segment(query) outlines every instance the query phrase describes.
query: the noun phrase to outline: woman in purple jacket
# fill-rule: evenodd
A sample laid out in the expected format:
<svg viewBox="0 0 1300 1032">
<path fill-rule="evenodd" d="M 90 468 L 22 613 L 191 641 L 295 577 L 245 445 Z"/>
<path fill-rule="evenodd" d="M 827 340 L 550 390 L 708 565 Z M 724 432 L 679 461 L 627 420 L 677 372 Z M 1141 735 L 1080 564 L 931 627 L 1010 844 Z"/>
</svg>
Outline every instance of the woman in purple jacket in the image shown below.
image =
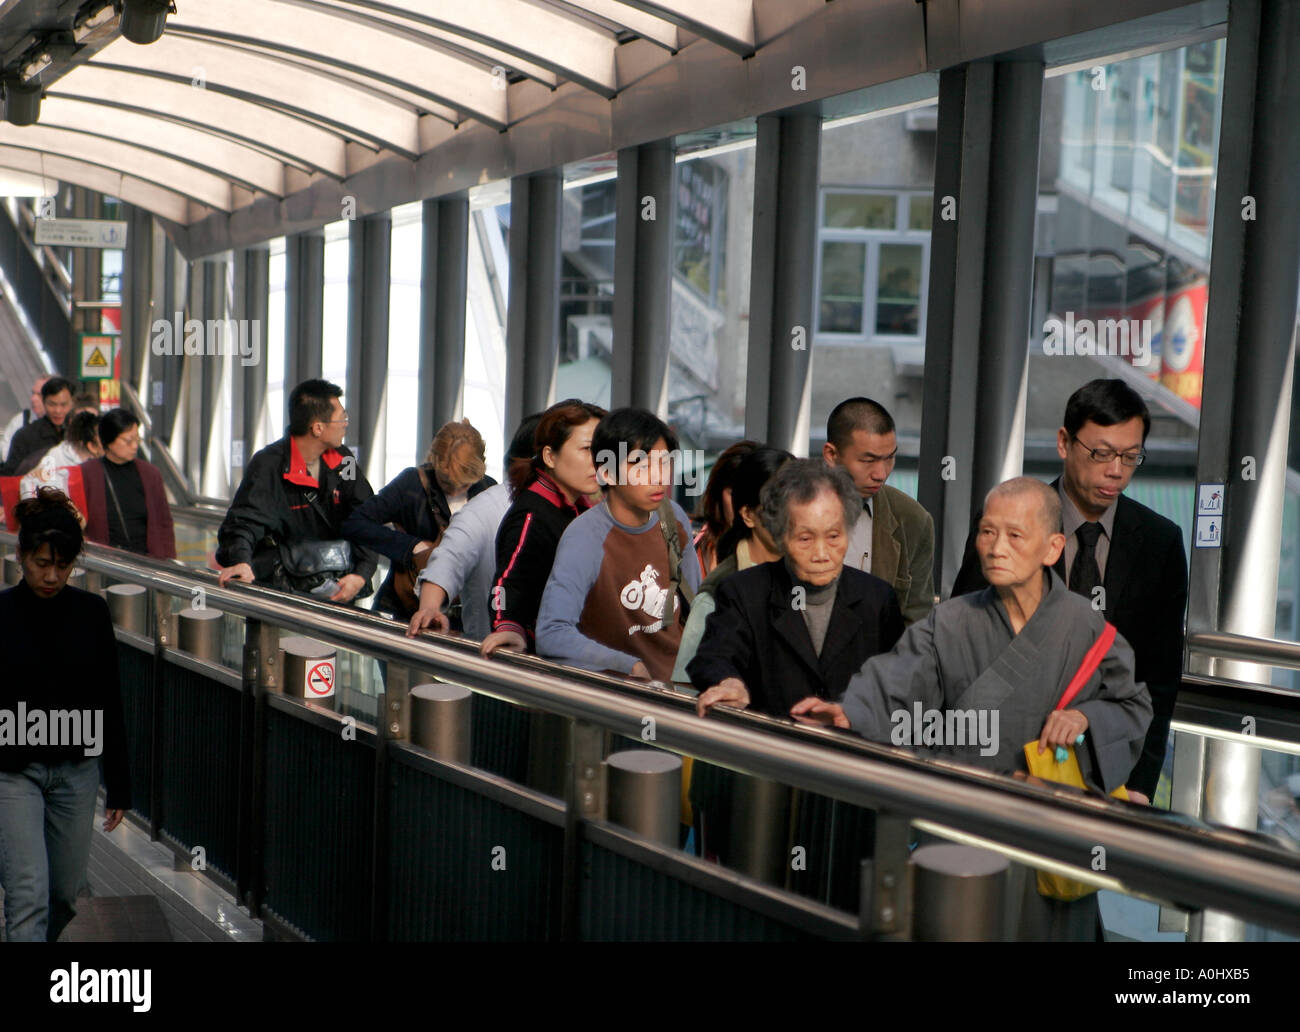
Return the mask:
<svg viewBox="0 0 1300 1032">
<path fill-rule="evenodd" d="M 176 558 L 174 526 L 161 475 L 155 466 L 137 457 L 140 441 L 138 419 L 126 409 L 118 408 L 105 413 L 99 420 L 99 438 L 105 452 L 102 458 L 91 459 L 81 465 L 87 507 L 85 536 L 90 541 L 158 558 Z"/>
</svg>

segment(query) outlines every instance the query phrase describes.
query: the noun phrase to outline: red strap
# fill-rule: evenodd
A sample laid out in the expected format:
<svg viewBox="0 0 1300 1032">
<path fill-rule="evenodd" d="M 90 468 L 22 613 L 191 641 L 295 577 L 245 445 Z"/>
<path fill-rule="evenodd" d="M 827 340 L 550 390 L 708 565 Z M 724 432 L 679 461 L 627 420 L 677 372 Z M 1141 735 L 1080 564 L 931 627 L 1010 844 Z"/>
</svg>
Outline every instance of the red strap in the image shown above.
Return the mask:
<svg viewBox="0 0 1300 1032">
<path fill-rule="evenodd" d="M 1100 635 L 1085 655 L 1078 669 L 1069 683 L 1055 709 L 1060 710 L 1065 709 L 1091 677 L 1110 648 L 1116 636 L 1116 627 L 1107 621 Z"/>
</svg>

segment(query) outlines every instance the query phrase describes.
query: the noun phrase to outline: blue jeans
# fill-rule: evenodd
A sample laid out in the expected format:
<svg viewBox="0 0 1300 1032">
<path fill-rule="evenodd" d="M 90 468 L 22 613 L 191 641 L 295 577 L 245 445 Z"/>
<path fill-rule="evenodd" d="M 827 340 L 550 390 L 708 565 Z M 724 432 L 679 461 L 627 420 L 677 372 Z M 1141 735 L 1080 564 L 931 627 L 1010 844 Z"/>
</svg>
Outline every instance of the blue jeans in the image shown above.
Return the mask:
<svg viewBox="0 0 1300 1032">
<path fill-rule="evenodd" d="M 52 764 L 31 764 L 18 773 L 0 772 L 0 884 L 3 888 L 7 940 L 11 941 L 54 941 L 76 914 L 75 899 L 87 872 L 100 770 L 98 758 Z"/>
</svg>

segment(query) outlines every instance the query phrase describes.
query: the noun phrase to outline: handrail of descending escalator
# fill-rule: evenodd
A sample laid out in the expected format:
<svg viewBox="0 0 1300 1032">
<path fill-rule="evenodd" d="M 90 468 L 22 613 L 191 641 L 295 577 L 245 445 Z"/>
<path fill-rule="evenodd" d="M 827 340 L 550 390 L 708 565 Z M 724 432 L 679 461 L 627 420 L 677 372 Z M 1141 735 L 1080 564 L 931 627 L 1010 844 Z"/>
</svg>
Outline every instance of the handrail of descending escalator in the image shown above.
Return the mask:
<svg viewBox="0 0 1300 1032">
<path fill-rule="evenodd" d="M 1189 651 L 1227 659 L 1240 660 L 1300 670 L 1300 644 L 1269 638 L 1256 637 L 1220 632 L 1199 632 L 1187 635 L 1186 643 Z"/>
<path fill-rule="evenodd" d="M 123 381 L 121 385 L 122 393 L 127 409 L 140 420 L 144 432 L 142 446 L 146 452 L 146 458 L 160 469 L 166 482 L 179 499 L 182 506 L 202 510 L 206 508 L 220 508 L 223 514 L 229 504 L 228 500 L 204 496 L 194 492 L 188 479 L 165 444 L 153 434 L 151 418 L 131 384 Z"/>
<path fill-rule="evenodd" d="M 219 589 L 214 573 L 89 545 L 80 561 L 87 568 L 116 579 L 183 596 L 202 583 L 209 606 L 395 663 L 422 669 L 477 690 L 638 737 L 648 716 L 656 722 L 656 745 L 859 805 L 933 821 L 1031 853 L 1078 866 L 1098 842 L 1107 845 L 1107 873 L 1133 890 L 1187 906 L 1221 910 L 1291 933 L 1300 932 L 1300 857 L 1259 834 L 1207 825 L 1194 819 L 1058 789 L 1037 787 L 959 764 L 920 757 L 829 729 L 804 727 L 746 712 L 718 711 L 707 720 L 695 716 L 692 701 L 682 693 L 564 667 L 532 657 L 508 654 L 484 659 L 473 642 L 428 632 L 417 639 L 406 638 L 403 626 L 382 617 L 240 583 Z"/>
</svg>

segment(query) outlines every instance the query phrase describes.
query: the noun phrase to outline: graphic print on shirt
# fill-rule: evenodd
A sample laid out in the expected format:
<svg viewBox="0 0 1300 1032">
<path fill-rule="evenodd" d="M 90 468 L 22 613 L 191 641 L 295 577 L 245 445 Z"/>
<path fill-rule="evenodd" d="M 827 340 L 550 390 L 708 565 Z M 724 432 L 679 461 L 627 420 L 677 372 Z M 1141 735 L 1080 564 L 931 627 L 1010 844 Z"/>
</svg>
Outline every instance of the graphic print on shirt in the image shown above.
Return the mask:
<svg viewBox="0 0 1300 1032">
<path fill-rule="evenodd" d="M 662 628 L 662 618 L 669 590 L 658 585 L 659 571 L 651 564 L 647 564 L 637 579 L 627 583 L 620 593 L 620 600 L 623 606 L 631 611 L 639 609 L 654 619 L 656 623 L 648 625 L 635 625 L 628 630 L 629 636 L 638 632 L 652 632 Z"/>
</svg>

